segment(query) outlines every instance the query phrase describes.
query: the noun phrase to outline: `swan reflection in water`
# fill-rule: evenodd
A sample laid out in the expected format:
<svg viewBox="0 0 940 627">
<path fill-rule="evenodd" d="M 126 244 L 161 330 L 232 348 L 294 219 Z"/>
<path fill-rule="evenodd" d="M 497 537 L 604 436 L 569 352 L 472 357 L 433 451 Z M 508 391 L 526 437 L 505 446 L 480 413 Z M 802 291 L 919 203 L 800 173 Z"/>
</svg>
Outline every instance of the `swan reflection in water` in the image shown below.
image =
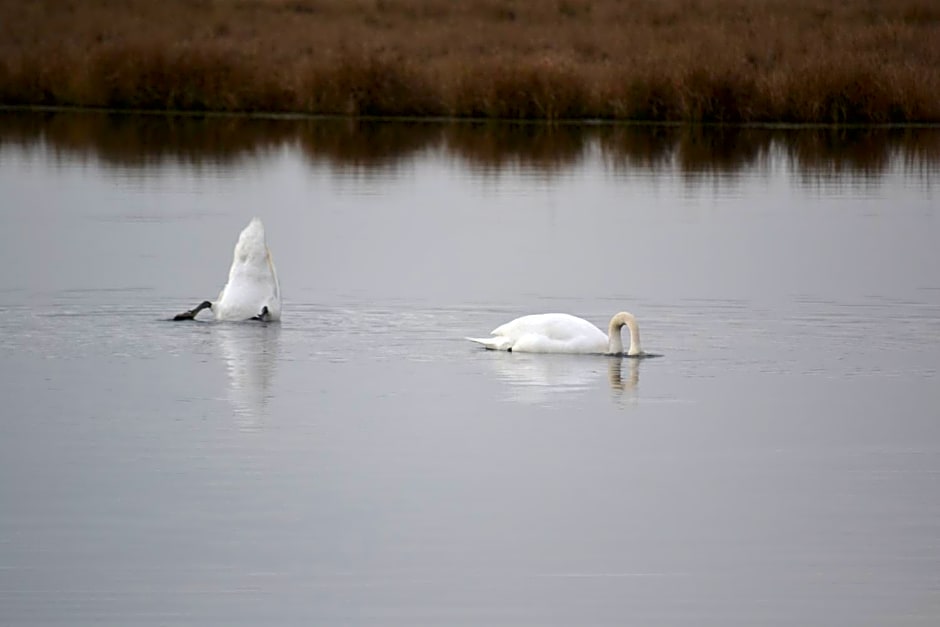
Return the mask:
<svg viewBox="0 0 940 627">
<path fill-rule="evenodd" d="M 267 415 L 279 349 L 280 324 L 240 322 L 214 324 L 211 330 L 215 346 L 228 372 L 228 398 L 239 427 L 246 430 L 259 429 Z"/>
<path fill-rule="evenodd" d="M 611 390 L 617 392 L 623 392 L 631 390 L 635 390 L 639 382 L 639 366 L 640 360 L 634 359 L 627 359 L 628 372 L 625 378 L 623 374 L 623 367 L 624 359 L 617 357 L 608 357 L 608 379 Z"/>
<path fill-rule="evenodd" d="M 611 398 L 621 405 L 624 401 L 635 402 L 639 381 L 640 360 L 618 356 L 545 355 L 499 352 L 489 352 L 485 356 L 495 371 L 498 378 L 509 384 L 511 399 L 528 404 L 545 404 L 582 395 L 603 387 L 606 378 Z"/>
</svg>

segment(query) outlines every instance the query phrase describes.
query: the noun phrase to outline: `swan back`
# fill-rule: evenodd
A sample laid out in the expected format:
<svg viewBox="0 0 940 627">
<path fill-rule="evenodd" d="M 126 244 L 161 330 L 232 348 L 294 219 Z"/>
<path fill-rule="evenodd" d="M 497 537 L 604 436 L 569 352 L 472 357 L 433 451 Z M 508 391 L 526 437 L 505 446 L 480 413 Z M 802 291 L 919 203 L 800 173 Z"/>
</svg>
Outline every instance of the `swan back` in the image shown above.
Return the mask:
<svg viewBox="0 0 940 627">
<path fill-rule="evenodd" d="M 495 350 L 510 350 L 516 352 L 554 353 L 605 353 L 608 349 L 608 337 L 592 323 L 572 315 L 560 313 L 549 313 L 522 316 L 498 327 L 491 332 L 492 338 L 466 338 Z"/>
<path fill-rule="evenodd" d="M 272 256 L 266 244 L 263 222 L 256 216 L 241 232 L 235 247 L 228 280 L 211 309 L 218 320 L 246 320 L 259 315 L 265 306 L 268 310 L 268 320 L 280 320 L 281 306 L 279 284 Z"/>
</svg>

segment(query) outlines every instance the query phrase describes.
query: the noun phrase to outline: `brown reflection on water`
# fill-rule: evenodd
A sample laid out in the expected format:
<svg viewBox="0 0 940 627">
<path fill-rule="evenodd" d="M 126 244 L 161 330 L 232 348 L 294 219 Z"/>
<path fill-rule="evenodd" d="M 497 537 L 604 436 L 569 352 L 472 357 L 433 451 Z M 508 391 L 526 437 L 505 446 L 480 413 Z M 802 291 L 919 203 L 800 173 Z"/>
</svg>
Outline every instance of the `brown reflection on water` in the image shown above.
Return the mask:
<svg viewBox="0 0 940 627">
<path fill-rule="evenodd" d="M 810 134 L 800 134 L 785 145 L 791 159 L 812 170 L 840 172 L 844 171 L 875 175 L 889 167 L 893 158 L 900 156 L 910 163 L 920 161 L 936 163 L 940 155 L 940 133 L 939 129 L 901 128 L 859 128 L 826 129 Z"/>
<path fill-rule="evenodd" d="M 293 139 L 295 130 L 275 120 L 216 117 L 195 117 L 148 115 L 117 115 L 90 113 L 2 113 L 0 117 L 0 146 L 11 143 L 27 146 L 41 141 L 57 154 L 99 158 L 104 163 L 125 167 L 144 166 L 165 160 L 197 164 L 203 162 L 230 163 L 262 154 Z"/>
<path fill-rule="evenodd" d="M 463 160 L 470 168 L 493 169 L 515 166 L 548 173 L 580 163 L 596 148 L 606 165 L 615 170 L 654 170 L 675 166 L 682 174 L 734 173 L 759 164 L 773 154 L 782 154 L 801 174 L 816 176 L 850 173 L 875 178 L 895 164 L 908 171 L 932 171 L 940 161 L 940 128 L 826 128 L 780 129 L 692 126 L 498 124 L 490 122 L 380 121 L 234 117 L 5 112 L 0 115 L 0 145 L 45 146 L 60 155 L 99 159 L 102 163 L 124 167 L 146 166 L 166 159 L 190 164 L 211 163 L 223 165 L 249 159 L 283 147 L 296 146 L 311 163 L 381 170 L 424 153 L 436 152 L 448 158 Z"/>
<path fill-rule="evenodd" d="M 552 171 L 577 163 L 583 156 L 588 144 L 596 135 L 596 130 L 574 125 L 468 123 L 450 125 L 445 134 L 445 145 L 448 152 L 466 161 L 473 167 L 493 169 L 511 165 L 519 165 L 531 168 Z"/>
<path fill-rule="evenodd" d="M 615 169 L 657 169 L 668 166 L 672 163 L 681 131 L 681 127 L 660 125 L 652 126 L 625 125 L 612 127 L 611 132 L 603 134 L 600 138 L 600 147 L 607 162 Z"/>
<path fill-rule="evenodd" d="M 315 162 L 327 161 L 342 166 L 385 168 L 440 144 L 443 127 L 439 124 L 409 121 L 391 124 L 372 120 L 297 120 L 288 122 L 292 130 L 293 137 L 306 157 Z"/>
<path fill-rule="evenodd" d="M 706 171 L 733 173 L 759 161 L 771 151 L 775 141 L 773 134 L 758 129 L 729 126 L 709 127 L 696 126 L 687 129 L 678 137 L 678 163 L 681 171 L 688 173 Z"/>
</svg>

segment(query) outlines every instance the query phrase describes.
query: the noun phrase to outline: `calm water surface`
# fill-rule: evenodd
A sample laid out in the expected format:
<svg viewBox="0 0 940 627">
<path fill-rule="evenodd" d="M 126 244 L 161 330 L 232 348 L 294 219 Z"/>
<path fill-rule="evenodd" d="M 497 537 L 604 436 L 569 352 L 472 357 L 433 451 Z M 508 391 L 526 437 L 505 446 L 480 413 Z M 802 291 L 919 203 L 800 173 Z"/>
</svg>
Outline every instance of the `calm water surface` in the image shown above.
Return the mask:
<svg viewBox="0 0 940 627">
<path fill-rule="evenodd" d="M 5 114 L 0 132 L 0 625 L 936 625 L 940 620 L 940 140 L 937 131 L 763 131 L 402 125 Z M 495 354 L 462 341 L 523 313 L 567 310 L 602 325 L 619 309 L 638 315 L 645 348 L 665 356 L 641 362 L 603 357 Z M 237 233 L 254 214 L 264 218 L 286 301 L 281 324 L 170 323 L 166 318 L 216 294 L 224 282 Z"/>
</svg>

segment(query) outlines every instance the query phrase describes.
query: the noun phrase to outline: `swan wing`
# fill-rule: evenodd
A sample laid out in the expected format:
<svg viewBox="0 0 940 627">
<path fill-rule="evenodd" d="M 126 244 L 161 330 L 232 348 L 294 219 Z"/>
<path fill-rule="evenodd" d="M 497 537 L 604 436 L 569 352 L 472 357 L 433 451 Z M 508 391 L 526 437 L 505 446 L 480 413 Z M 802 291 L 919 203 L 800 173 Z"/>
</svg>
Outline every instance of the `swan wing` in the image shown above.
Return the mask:
<svg viewBox="0 0 940 627">
<path fill-rule="evenodd" d="M 271 278 L 273 282 L 271 296 L 267 304 L 269 311 L 271 320 L 280 320 L 281 305 L 279 281 L 277 275 L 272 255 L 267 246 L 265 246 L 267 263 L 269 268 Z"/>
<path fill-rule="evenodd" d="M 604 353 L 608 348 L 608 336 L 588 321 L 569 314 L 551 313 L 522 316 L 498 327 L 492 331 L 493 338 L 472 340 L 494 350 L 510 350 L 519 352 L 568 353 Z"/>
</svg>

